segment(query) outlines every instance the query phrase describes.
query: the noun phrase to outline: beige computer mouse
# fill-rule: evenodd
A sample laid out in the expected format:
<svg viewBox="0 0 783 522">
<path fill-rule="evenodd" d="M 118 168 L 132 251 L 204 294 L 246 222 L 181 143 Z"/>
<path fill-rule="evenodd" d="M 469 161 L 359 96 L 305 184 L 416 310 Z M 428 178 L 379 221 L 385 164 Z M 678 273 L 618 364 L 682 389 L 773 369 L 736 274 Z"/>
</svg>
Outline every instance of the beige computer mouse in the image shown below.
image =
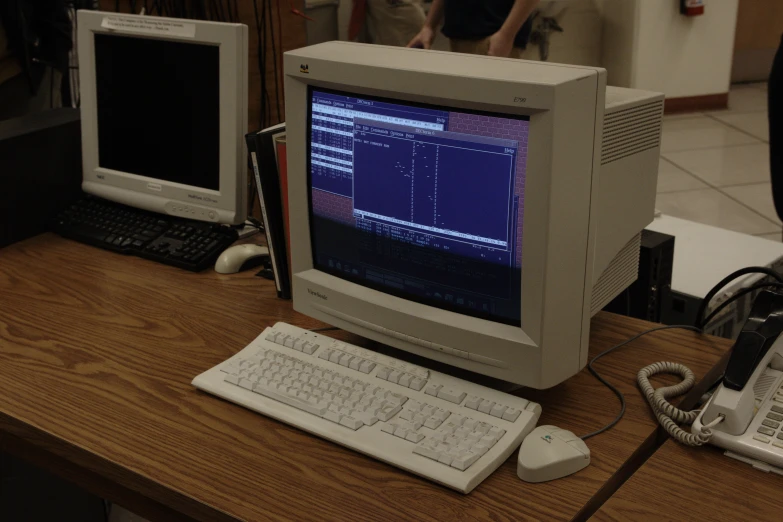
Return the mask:
<svg viewBox="0 0 783 522">
<path fill-rule="evenodd" d="M 527 482 L 543 482 L 560 478 L 574 473 L 586 467 L 590 462 L 590 451 L 584 441 L 569 431 L 550 425 L 546 425 L 537 427 L 527 435 L 519 449 L 517 473 L 520 478 Z"/>
<path fill-rule="evenodd" d="M 215 264 L 215 271 L 222 274 L 230 274 L 239 272 L 248 269 L 259 266 L 269 254 L 268 248 L 263 246 L 251 244 L 242 244 L 229 247 L 220 255 Z"/>
</svg>

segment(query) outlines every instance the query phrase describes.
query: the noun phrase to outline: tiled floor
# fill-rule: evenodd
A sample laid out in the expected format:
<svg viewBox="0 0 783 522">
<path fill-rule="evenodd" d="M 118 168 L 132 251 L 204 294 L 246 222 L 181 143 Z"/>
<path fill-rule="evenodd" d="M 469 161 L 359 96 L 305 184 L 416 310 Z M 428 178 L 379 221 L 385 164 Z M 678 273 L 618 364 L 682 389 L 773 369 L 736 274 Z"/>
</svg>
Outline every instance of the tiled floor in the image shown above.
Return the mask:
<svg viewBox="0 0 783 522">
<path fill-rule="evenodd" d="M 724 228 L 780 241 L 782 225 L 773 207 L 770 184 L 767 108 L 767 86 L 763 83 L 734 85 L 730 93 L 728 110 L 671 116 L 664 117 L 656 208 L 666 214 Z"/>
</svg>

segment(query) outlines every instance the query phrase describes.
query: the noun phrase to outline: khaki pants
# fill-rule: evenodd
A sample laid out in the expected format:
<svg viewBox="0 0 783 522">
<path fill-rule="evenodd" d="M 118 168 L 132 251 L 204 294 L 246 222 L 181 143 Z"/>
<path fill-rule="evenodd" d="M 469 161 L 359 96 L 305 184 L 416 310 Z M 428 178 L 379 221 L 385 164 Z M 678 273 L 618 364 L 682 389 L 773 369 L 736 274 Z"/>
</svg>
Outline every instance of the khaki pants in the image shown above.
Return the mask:
<svg viewBox="0 0 783 522">
<path fill-rule="evenodd" d="M 423 9 L 420 0 L 366 0 L 366 24 L 368 40 L 375 44 L 405 47 L 412 38 L 418 34 L 424 24 L 426 17 Z"/>
<path fill-rule="evenodd" d="M 489 48 L 489 37 L 481 40 L 468 40 L 450 39 L 450 48 L 452 52 L 456 52 L 470 54 L 487 55 Z M 534 60 L 538 60 L 537 55 L 533 53 L 534 46 L 529 46 L 525 49 L 513 47 L 509 56 L 511 58 Z"/>
</svg>

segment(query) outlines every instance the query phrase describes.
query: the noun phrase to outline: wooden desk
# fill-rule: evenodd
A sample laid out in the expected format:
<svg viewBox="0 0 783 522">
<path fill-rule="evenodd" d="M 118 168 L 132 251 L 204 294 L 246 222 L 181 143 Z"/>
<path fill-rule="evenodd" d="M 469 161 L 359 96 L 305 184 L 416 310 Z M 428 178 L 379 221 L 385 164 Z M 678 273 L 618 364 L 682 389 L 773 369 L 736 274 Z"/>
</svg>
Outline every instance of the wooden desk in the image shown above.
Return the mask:
<svg viewBox="0 0 783 522">
<path fill-rule="evenodd" d="M 291 302 L 275 299 L 271 283 L 247 273 L 225 276 L 209 271 L 197 275 L 136 258 L 120 256 L 46 234 L 0 250 L 0 431 L 3 448 L 51 470 L 150 519 L 169 520 L 193 518 L 204 521 L 281 519 L 396 519 L 415 520 L 476 519 L 567 519 L 589 515 L 635 468 L 635 462 L 653 451 L 656 423 L 634 381 L 639 367 L 660 360 L 676 360 L 688 365 L 701 378 L 730 346 L 726 340 L 696 336 L 689 332 L 662 332 L 643 338 L 598 363 L 599 370 L 626 394 L 628 408 L 624 420 L 612 430 L 588 441 L 593 465 L 570 477 L 545 484 L 525 484 L 516 477 L 516 454 L 467 497 L 196 390 L 189 384 L 194 376 L 239 351 L 269 325 L 280 320 L 310 329 L 320 324 L 292 310 Z M 617 399 L 585 371 L 548 391 L 522 390 L 522 395 L 543 404 L 542 422 L 585 434 L 609 422 L 618 411 Z M 646 322 L 600 313 L 592 323 L 591 354 L 597 353 L 651 326 Z M 345 332 L 330 332 L 347 341 L 362 342 Z"/>
<path fill-rule="evenodd" d="M 595 520 L 715 520 L 735 521 L 742 520 L 767 521 L 780 520 L 780 499 L 783 488 L 783 477 L 755 469 L 749 465 L 723 455 L 723 450 L 712 446 L 692 448 L 668 439 L 650 458 L 596 513 Z"/>
</svg>

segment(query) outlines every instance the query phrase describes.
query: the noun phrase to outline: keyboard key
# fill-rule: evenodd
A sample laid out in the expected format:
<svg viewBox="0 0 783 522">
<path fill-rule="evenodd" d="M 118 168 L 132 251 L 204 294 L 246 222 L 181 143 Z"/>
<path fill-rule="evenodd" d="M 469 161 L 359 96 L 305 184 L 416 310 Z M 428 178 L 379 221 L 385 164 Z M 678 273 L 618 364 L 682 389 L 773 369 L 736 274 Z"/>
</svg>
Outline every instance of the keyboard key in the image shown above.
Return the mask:
<svg viewBox="0 0 783 522">
<path fill-rule="evenodd" d="M 438 392 L 437 397 L 448 401 L 456 404 L 460 404 L 467 394 L 456 389 L 450 388 L 441 388 Z"/>
<path fill-rule="evenodd" d="M 399 425 L 395 428 L 394 434 L 395 436 L 401 438 L 405 438 L 409 430 L 403 426 Z"/>
<path fill-rule="evenodd" d="M 477 454 L 471 451 L 466 451 L 461 455 L 452 460 L 451 466 L 461 471 L 463 471 L 467 469 L 481 457 Z"/>
<path fill-rule="evenodd" d="M 425 389 L 425 394 L 435 396 L 437 396 L 439 391 L 442 387 L 442 385 L 431 383 Z"/>
<path fill-rule="evenodd" d="M 426 381 L 420 378 L 416 377 L 414 377 L 411 381 L 409 385 L 410 388 L 420 392 L 422 388 L 423 388 L 426 382 Z"/>
<path fill-rule="evenodd" d="M 463 427 L 472 431 L 479 423 L 479 422 L 475 420 L 470 418 L 466 418 L 463 422 Z"/>
<path fill-rule="evenodd" d="M 492 401 L 486 400 L 482 400 L 478 408 L 478 411 L 489 414 L 492 408 L 496 404 Z"/>
<path fill-rule="evenodd" d="M 378 417 L 381 421 L 386 422 L 394 416 L 401 411 L 401 406 L 387 405 L 382 408 L 379 413 Z"/>
<path fill-rule="evenodd" d="M 353 430 L 356 430 L 363 426 L 364 424 L 362 420 L 349 416 L 345 416 L 340 419 L 340 424 Z"/>
<path fill-rule="evenodd" d="M 496 439 L 494 440 L 499 440 L 506 432 L 506 431 L 497 427 L 492 427 L 487 434 L 494 437 Z"/>
<path fill-rule="evenodd" d="M 441 425 L 443 421 L 435 418 L 434 417 L 430 417 L 425 420 L 424 425 L 426 427 L 432 429 L 436 429 Z"/>
<path fill-rule="evenodd" d="M 444 452 L 442 452 L 437 461 L 445 465 L 450 465 L 453 459 L 451 456 Z"/>
<path fill-rule="evenodd" d="M 769 419 L 765 419 L 762 421 L 762 425 L 775 429 L 776 429 L 780 426 L 780 422 L 777 422 Z"/>
<path fill-rule="evenodd" d="M 521 412 L 519 410 L 512 408 L 508 408 L 504 413 L 502 418 L 505 420 L 512 422 L 515 422 L 519 416 Z"/>
<path fill-rule="evenodd" d="M 777 413 L 783 414 L 783 407 L 777 406 L 778 405 L 774 405 L 771 407 L 771 411 Z"/>
<path fill-rule="evenodd" d="M 769 443 L 770 441 L 771 440 L 766 437 L 765 437 L 762 435 L 753 435 L 753 439 L 763 443 Z"/>
<path fill-rule="evenodd" d="M 434 460 L 438 460 L 440 456 L 440 452 L 436 450 L 426 446 L 419 445 L 415 447 L 413 451 L 414 453 L 425 457 Z"/>
<path fill-rule="evenodd" d="M 381 431 L 387 433 L 388 433 L 393 435 L 398 425 L 389 423 L 381 427 Z"/>
<path fill-rule="evenodd" d="M 783 415 L 770 412 L 765 416 L 769 419 L 771 419 L 777 421 L 783 421 Z"/>
<path fill-rule="evenodd" d="M 378 371 L 376 375 L 379 378 L 383 380 L 387 380 L 390 372 L 390 368 L 383 366 L 381 366 Z"/>
<path fill-rule="evenodd" d="M 391 370 L 388 375 L 387 380 L 390 382 L 397 383 L 401 376 L 402 376 L 402 372 L 398 370 Z"/>
<path fill-rule="evenodd" d="M 366 374 L 370 373 L 375 366 L 375 363 L 372 362 L 367 360 L 363 360 L 360 365 L 359 367 L 359 371 Z"/>
<path fill-rule="evenodd" d="M 497 404 L 495 404 L 490 411 L 490 415 L 500 418 L 502 418 L 504 412 L 506 411 L 507 407 L 503 405 Z"/>
<path fill-rule="evenodd" d="M 417 443 L 424 439 L 424 435 L 420 433 L 411 431 L 409 431 L 405 438 L 409 441 L 416 443 Z"/>
<path fill-rule="evenodd" d="M 472 409 L 477 410 L 482 400 L 479 397 L 475 396 L 469 396 L 465 404 L 465 407 Z"/>
<path fill-rule="evenodd" d="M 401 376 L 400 377 L 398 381 L 397 381 L 399 385 L 406 387 L 410 387 L 411 382 L 413 378 L 413 376 L 409 374 L 406 373 Z"/>
</svg>

